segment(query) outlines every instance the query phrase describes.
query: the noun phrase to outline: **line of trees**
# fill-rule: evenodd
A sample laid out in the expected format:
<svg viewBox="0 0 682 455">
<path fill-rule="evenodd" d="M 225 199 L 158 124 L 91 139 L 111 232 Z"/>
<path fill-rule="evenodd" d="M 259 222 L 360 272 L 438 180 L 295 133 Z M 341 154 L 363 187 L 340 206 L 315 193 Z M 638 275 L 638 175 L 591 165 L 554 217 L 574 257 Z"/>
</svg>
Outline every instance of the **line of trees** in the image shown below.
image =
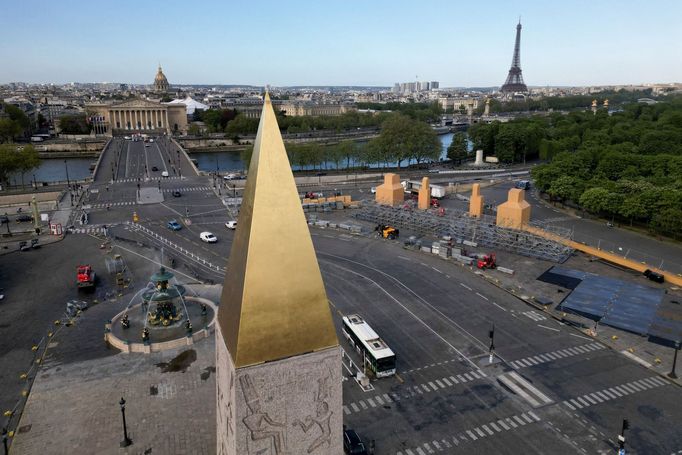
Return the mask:
<svg viewBox="0 0 682 455">
<path fill-rule="evenodd" d="M 442 148 L 441 143 L 434 131 L 425 123 L 400 114 L 392 114 L 387 117 L 382 125 L 380 135 L 366 143 L 356 143 L 352 141 L 343 141 L 334 145 L 324 145 L 317 143 L 290 143 L 286 145 L 287 154 L 292 165 L 302 168 L 323 169 L 330 167 L 334 169 L 348 169 L 356 167 L 366 167 L 371 165 L 386 166 L 397 165 L 399 168 L 411 162 L 420 163 L 439 160 Z M 254 148 L 250 146 L 241 152 L 242 160 L 248 169 Z"/>
<path fill-rule="evenodd" d="M 532 99 L 528 98 L 524 100 L 504 102 L 494 99 L 490 99 L 490 113 L 497 113 L 522 112 L 535 112 L 553 110 L 568 110 L 583 109 L 591 104 L 593 99 L 597 99 L 601 107 L 604 100 L 608 99 L 611 106 L 627 103 L 635 102 L 640 98 L 652 98 L 652 89 L 647 89 L 640 91 L 629 91 L 622 89 L 618 91 L 604 91 L 588 95 L 578 95 L 562 96 L 542 97 L 538 99 Z M 482 114 L 486 103 L 480 102 L 476 112 Z"/>
<path fill-rule="evenodd" d="M 282 132 L 291 133 L 304 133 L 319 130 L 329 130 L 339 132 L 356 128 L 377 127 L 382 123 L 387 114 L 374 115 L 366 113 L 349 112 L 336 116 L 287 116 L 277 111 L 278 123 Z M 215 109 L 204 111 L 195 111 L 194 120 L 205 122 L 208 133 L 223 132 L 231 136 L 256 134 L 259 122 L 259 118 L 251 118 L 233 109 Z"/>
<path fill-rule="evenodd" d="M 439 121 L 442 114 L 442 109 L 438 103 L 393 103 L 357 103 L 358 109 L 371 109 L 379 112 L 371 113 L 352 111 L 336 116 L 287 116 L 275 107 L 279 125 L 282 132 L 291 133 L 305 133 L 318 130 L 326 130 L 338 132 L 346 131 L 357 128 L 377 128 L 383 124 L 385 120 L 395 113 L 399 113 L 411 119 L 427 123 Z M 196 111 L 192 120 L 205 122 L 208 133 L 224 132 L 232 136 L 256 134 L 260 119 L 247 117 L 236 109 L 213 109 L 204 111 Z"/>
<path fill-rule="evenodd" d="M 22 187 L 24 184 L 24 175 L 39 166 L 40 160 L 38 153 L 32 145 L 18 146 L 15 144 L 0 144 L 0 183 L 7 185 L 11 176 L 18 173 L 21 177 Z"/>
<path fill-rule="evenodd" d="M 602 108 L 595 116 L 590 112 L 573 112 L 567 115 L 553 114 L 545 119 L 538 150 L 540 157 L 549 161 L 533 169 L 532 175 L 538 188 L 549 195 L 553 200 L 565 203 L 572 202 L 588 212 L 615 220 L 644 225 L 654 232 L 682 239 L 682 97 L 671 97 L 652 106 L 634 103 L 623 106 L 622 111 L 608 115 Z"/>
</svg>

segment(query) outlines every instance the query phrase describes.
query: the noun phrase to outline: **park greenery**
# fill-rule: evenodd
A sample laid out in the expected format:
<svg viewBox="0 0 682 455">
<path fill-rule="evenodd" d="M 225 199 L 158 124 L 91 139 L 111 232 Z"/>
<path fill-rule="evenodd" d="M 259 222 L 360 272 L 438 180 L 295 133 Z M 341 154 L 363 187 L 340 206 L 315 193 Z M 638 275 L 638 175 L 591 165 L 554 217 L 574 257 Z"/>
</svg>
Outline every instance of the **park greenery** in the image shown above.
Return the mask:
<svg viewBox="0 0 682 455">
<path fill-rule="evenodd" d="M 337 116 L 287 116 L 274 105 L 280 129 L 283 133 L 295 134 L 308 133 L 321 130 L 339 133 L 359 128 L 379 128 L 385 120 L 395 114 L 401 114 L 411 119 L 429 123 L 440 120 L 442 111 L 438 103 L 358 103 L 357 107 L 361 110 L 371 110 L 375 112 L 350 111 Z M 196 111 L 192 120 L 204 122 L 208 133 L 225 133 L 232 136 L 254 135 L 257 131 L 259 118 L 249 118 L 237 109 L 212 109 L 204 111 Z"/>
<path fill-rule="evenodd" d="M 523 100 L 516 100 L 503 102 L 499 100 L 490 98 L 490 113 L 537 112 L 555 110 L 561 110 L 565 111 L 574 110 L 583 110 L 586 106 L 590 106 L 593 100 L 597 100 L 601 106 L 606 99 L 611 107 L 634 102 L 641 98 L 653 98 L 651 89 L 647 89 L 642 91 L 622 89 L 618 91 L 602 91 L 594 94 L 586 95 L 579 95 L 557 96 L 534 98 L 527 98 Z M 480 102 L 476 113 L 483 114 L 485 107 L 485 102 Z"/>
<path fill-rule="evenodd" d="M 24 181 L 24 175 L 37 167 L 40 163 L 38 153 L 32 145 L 19 146 L 11 144 L 0 144 L 0 183 L 7 185 L 11 176 L 16 174 L 20 175 L 23 187 Z"/>
<path fill-rule="evenodd" d="M 488 152 L 492 151 L 503 161 L 518 161 L 519 156 L 538 156 L 548 162 L 533 169 L 532 175 L 538 189 L 548 194 L 554 201 L 576 205 L 589 212 L 616 221 L 646 226 L 654 232 L 682 239 L 682 98 L 672 98 L 654 105 L 635 103 L 624 105 L 621 110 L 610 115 L 602 108 L 595 114 L 588 111 L 529 118 L 504 124 L 494 124 L 472 128 L 472 137 L 477 147 L 482 147 Z"/>
</svg>

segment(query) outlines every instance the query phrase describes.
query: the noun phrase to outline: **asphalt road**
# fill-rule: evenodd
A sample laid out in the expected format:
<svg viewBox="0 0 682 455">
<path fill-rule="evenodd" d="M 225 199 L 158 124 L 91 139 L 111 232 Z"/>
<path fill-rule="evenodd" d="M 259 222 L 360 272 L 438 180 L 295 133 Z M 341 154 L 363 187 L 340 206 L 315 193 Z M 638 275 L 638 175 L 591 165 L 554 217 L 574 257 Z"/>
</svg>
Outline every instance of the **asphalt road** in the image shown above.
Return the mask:
<svg viewBox="0 0 682 455">
<path fill-rule="evenodd" d="M 311 229 L 341 344 L 356 366 L 362 363 L 340 334 L 341 314 L 360 313 L 398 355 L 398 375 L 372 382 L 373 389 L 365 393 L 351 377 L 355 369 L 348 360 L 344 388 L 344 424 L 356 429 L 366 441 L 375 440 L 377 454 L 423 455 L 437 453 L 615 453 L 622 418 L 628 418 L 633 426 L 626 436 L 630 453 L 672 453 L 682 449 L 682 412 L 679 388 L 629 359 L 533 309 L 464 268 L 418 252 L 403 250 L 399 243 L 327 230 Z M 154 268 L 176 258 L 175 269 L 181 281 L 197 279 L 221 282 L 224 272 L 203 264 L 202 260 L 225 268 L 233 235 L 223 224 L 235 216 L 221 202 L 210 178 L 195 176 L 182 154 L 177 165 L 183 175 L 165 179 L 151 178 L 144 173 L 174 151 L 162 143 L 157 151 L 117 139 L 103 157 L 102 170 L 84 202 L 92 224 L 76 228 L 82 232 L 41 250 L 0 256 L 3 283 L 10 283 L 9 301 L 0 302 L 0 326 L 2 330 L 3 364 L 17 365 L 0 374 L 0 385 L 9 384 L 7 406 L 21 387 L 13 378 L 30 358 L 30 343 L 43 336 L 49 324 L 63 312 L 64 301 L 74 294 L 72 275 L 75 264 L 87 261 L 101 265 L 104 252 L 97 247 L 100 241 L 86 235 L 107 225 L 116 239 L 114 249 L 135 265 L 133 289 L 139 289 Z M 117 308 L 98 304 L 92 314 L 93 326 L 83 331 L 83 340 L 101 336 L 101 324 Z M 137 204 L 137 184 L 151 188 L 161 186 L 164 201 L 156 204 Z M 59 362 L 78 360 L 82 354 L 75 337 Z M 209 229 L 220 238 L 217 244 L 202 244 L 198 233 Z M 495 325 L 495 361 L 490 365 L 488 331 Z M 146 233 L 121 222 L 131 220 L 135 210 Z M 180 231 L 170 231 L 164 226 L 172 217 L 185 225 Z M 88 355 L 109 355 L 97 349 Z M 170 195 L 175 190 L 182 192 L 180 198 Z M 112 286 L 105 281 L 103 290 Z"/>
<path fill-rule="evenodd" d="M 364 393 L 351 378 L 344 385 L 345 424 L 357 429 L 364 438 L 376 440 L 377 453 L 406 454 L 439 453 L 614 453 L 622 418 L 629 418 L 634 425 L 627 444 L 638 453 L 670 453 L 682 447 L 682 411 L 670 401 L 681 391 L 649 371 L 562 324 L 548 318 L 466 270 L 432 257 L 400 248 L 397 243 L 361 238 L 344 238 L 331 233 L 312 232 L 328 292 L 337 313 L 335 319 L 341 344 L 357 364 L 362 364 L 340 333 L 340 314 L 360 313 L 398 355 L 398 377 L 374 381 L 374 391 Z M 499 362 L 488 365 L 488 330 L 495 324 L 495 349 Z M 516 429 L 507 418 L 518 424 Z"/>
<path fill-rule="evenodd" d="M 628 257 L 628 258 L 662 268 L 676 274 L 682 274 L 682 247 L 676 243 L 660 241 L 652 237 L 616 227 L 608 227 L 605 222 L 587 218 L 580 218 L 570 215 L 550 206 L 545 201 L 540 201 L 539 196 L 535 190 L 531 189 L 527 194 L 527 201 L 532 205 L 531 219 L 552 226 L 556 226 L 571 232 L 574 240 Z M 514 182 L 509 181 L 481 189 L 486 204 L 498 205 L 506 201 L 509 189 L 514 188 Z M 454 206 L 464 210 L 468 208 L 466 202 L 453 202 Z"/>
</svg>

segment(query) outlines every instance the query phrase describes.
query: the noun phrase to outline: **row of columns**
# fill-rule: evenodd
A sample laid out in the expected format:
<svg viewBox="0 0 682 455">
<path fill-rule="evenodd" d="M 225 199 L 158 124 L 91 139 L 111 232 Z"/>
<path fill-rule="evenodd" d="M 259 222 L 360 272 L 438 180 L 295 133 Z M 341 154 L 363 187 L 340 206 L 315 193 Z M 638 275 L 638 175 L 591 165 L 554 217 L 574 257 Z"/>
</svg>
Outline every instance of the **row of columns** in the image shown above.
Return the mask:
<svg viewBox="0 0 682 455">
<path fill-rule="evenodd" d="M 109 112 L 109 122 L 112 129 L 143 130 L 163 128 L 170 132 L 170 129 L 167 110 L 155 109 L 127 109 L 123 110 L 111 109 Z"/>
</svg>

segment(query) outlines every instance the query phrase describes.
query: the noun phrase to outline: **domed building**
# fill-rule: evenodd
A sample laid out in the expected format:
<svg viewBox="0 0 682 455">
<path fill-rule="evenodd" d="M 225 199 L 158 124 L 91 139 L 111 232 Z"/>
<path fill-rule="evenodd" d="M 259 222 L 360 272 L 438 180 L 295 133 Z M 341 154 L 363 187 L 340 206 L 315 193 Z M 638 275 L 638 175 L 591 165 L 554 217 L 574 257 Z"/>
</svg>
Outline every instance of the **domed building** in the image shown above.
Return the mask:
<svg viewBox="0 0 682 455">
<path fill-rule="evenodd" d="M 163 93 L 167 92 L 169 88 L 169 84 L 167 79 L 162 70 L 161 66 L 159 65 L 157 73 L 154 80 L 154 91 L 158 93 Z"/>
</svg>

